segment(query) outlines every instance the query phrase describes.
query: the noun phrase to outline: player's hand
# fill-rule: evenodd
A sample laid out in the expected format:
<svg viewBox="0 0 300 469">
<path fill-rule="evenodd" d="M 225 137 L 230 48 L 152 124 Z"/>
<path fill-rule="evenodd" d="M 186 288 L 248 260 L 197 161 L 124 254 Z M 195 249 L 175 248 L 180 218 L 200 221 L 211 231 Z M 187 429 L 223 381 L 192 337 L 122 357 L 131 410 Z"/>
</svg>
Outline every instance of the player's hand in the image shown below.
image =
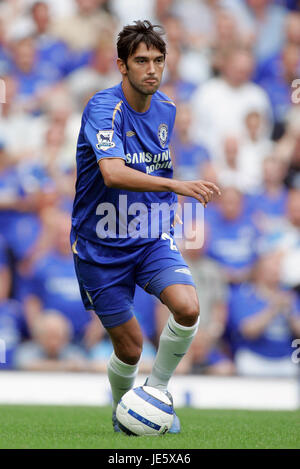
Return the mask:
<svg viewBox="0 0 300 469">
<path fill-rule="evenodd" d="M 205 207 L 207 206 L 207 203 L 211 201 L 214 194 L 221 195 L 221 192 L 219 187 L 213 183 L 208 181 L 201 180 L 191 181 L 182 181 L 174 180 L 175 186 L 173 191 L 179 195 L 181 195 L 195 198 L 197 200 Z"/>
</svg>

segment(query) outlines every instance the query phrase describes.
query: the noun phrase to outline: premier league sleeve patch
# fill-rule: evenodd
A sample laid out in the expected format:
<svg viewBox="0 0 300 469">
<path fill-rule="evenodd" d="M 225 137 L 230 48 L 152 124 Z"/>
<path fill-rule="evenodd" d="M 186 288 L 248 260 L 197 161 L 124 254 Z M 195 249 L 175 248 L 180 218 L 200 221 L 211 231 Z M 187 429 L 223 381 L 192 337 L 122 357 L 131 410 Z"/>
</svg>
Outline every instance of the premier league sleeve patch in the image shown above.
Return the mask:
<svg viewBox="0 0 300 469">
<path fill-rule="evenodd" d="M 98 142 L 96 145 L 97 149 L 105 151 L 111 148 L 115 147 L 115 144 L 112 140 L 114 132 L 113 130 L 101 130 L 96 134 Z"/>
<path fill-rule="evenodd" d="M 167 124 L 163 123 L 159 125 L 158 131 L 158 135 L 159 141 L 161 145 L 162 148 L 164 148 L 166 144 L 168 136 L 168 128 Z"/>
</svg>

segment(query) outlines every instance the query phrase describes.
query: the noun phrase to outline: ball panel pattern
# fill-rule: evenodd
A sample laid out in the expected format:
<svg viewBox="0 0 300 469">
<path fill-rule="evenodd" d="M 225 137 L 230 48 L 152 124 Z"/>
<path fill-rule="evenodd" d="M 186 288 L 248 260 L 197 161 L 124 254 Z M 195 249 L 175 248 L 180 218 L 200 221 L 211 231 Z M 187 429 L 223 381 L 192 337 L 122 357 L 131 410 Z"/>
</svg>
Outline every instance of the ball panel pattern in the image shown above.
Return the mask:
<svg viewBox="0 0 300 469">
<path fill-rule="evenodd" d="M 120 401 L 117 407 L 116 415 L 121 430 L 126 434 L 143 435 L 160 435 L 166 433 L 170 428 L 172 424 L 174 416 L 173 406 L 169 398 L 163 392 L 145 385 L 144 387 L 135 388 L 127 392 Z"/>
</svg>

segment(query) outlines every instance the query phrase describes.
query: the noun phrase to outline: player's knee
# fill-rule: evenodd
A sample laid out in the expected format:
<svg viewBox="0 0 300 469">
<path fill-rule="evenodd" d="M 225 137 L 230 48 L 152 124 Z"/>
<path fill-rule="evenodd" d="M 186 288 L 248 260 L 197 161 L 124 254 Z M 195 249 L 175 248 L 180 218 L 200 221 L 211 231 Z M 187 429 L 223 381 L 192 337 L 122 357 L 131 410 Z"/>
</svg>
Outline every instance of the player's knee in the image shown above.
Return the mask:
<svg viewBox="0 0 300 469">
<path fill-rule="evenodd" d="M 136 347 L 133 349 L 129 349 L 131 350 L 124 351 L 124 362 L 128 364 L 133 365 L 137 364 L 140 359 L 142 351 L 142 348 Z"/>
<path fill-rule="evenodd" d="M 142 346 L 141 344 L 127 343 L 120 347 L 118 347 L 117 354 L 117 355 L 123 362 L 128 364 L 133 365 L 137 364 L 140 358 L 142 351 Z"/>
<path fill-rule="evenodd" d="M 174 313 L 174 317 L 177 322 L 185 326 L 189 327 L 194 325 L 197 321 L 199 317 L 200 312 L 199 303 L 197 298 L 190 298 L 178 304 Z"/>
</svg>

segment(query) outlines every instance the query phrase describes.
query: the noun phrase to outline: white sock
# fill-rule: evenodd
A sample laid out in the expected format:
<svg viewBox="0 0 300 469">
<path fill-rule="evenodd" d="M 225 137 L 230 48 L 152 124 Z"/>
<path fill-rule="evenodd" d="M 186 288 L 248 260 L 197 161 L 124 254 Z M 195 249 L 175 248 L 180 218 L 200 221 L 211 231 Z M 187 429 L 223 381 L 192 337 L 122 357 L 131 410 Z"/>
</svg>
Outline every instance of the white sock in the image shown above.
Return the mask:
<svg viewBox="0 0 300 469">
<path fill-rule="evenodd" d="M 160 337 L 158 350 L 151 374 L 148 378 L 147 385 L 159 388 L 163 390 L 167 390 L 168 383 L 177 366 L 187 351 L 197 331 L 199 323 L 199 318 L 195 325 L 190 327 L 182 326 L 176 322 L 172 314 L 171 314 L 166 325 L 165 326 Z"/>
<path fill-rule="evenodd" d="M 109 381 L 111 386 L 113 402 L 113 410 L 115 410 L 119 401 L 124 394 L 132 388 L 138 371 L 138 363 L 134 365 L 127 364 L 121 361 L 113 352 L 111 356 L 107 366 L 108 374 Z"/>
</svg>

